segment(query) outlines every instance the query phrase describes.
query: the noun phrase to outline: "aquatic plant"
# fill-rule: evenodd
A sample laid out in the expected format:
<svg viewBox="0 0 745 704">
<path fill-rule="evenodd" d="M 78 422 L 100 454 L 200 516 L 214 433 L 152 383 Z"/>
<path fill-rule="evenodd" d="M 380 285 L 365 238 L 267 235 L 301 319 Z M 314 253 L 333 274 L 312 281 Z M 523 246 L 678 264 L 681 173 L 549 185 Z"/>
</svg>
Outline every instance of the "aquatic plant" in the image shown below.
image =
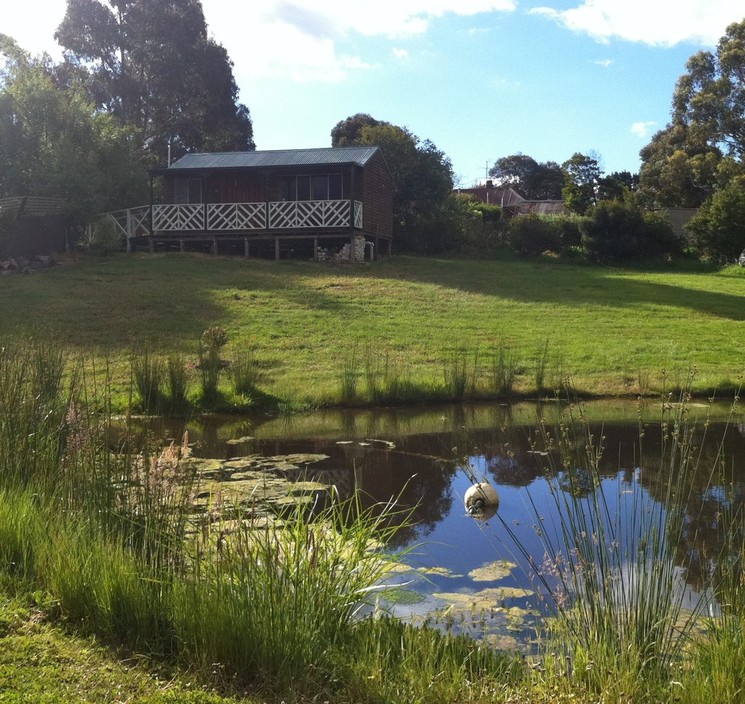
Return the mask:
<svg viewBox="0 0 745 704">
<path fill-rule="evenodd" d="M 709 604 L 705 587 L 698 601 L 686 603 L 685 576 L 697 554 L 694 547 L 681 552 L 680 546 L 695 538 L 688 534 L 690 512 L 702 499 L 694 493 L 692 478 L 697 474 L 707 488 L 714 482 L 716 467 L 699 466 L 694 430 L 696 425 L 689 422 L 689 398 L 683 393 L 677 400 L 667 395 L 662 405 L 662 417 L 658 425 L 660 456 L 644 453 L 644 440 L 651 429 L 639 424 L 639 465 L 630 475 L 620 469 L 615 479 L 602 478 L 599 463 L 605 451 L 603 435 L 595 436 L 583 416 L 581 405 L 570 404 L 557 428 L 541 423 L 535 457 L 543 460 L 551 498 L 550 509 L 556 516 L 550 524 L 543 516 L 550 508 L 539 506 L 528 493 L 536 533 L 544 549 L 542 558 L 529 553 L 508 525 L 502 522 L 550 603 L 543 665 L 550 680 L 571 682 L 571 687 L 614 696 L 641 694 L 665 686 L 681 663 L 695 625 Z M 654 484 L 654 493 L 642 485 Z M 742 533 L 738 533 L 738 545 L 742 548 Z"/>
</svg>

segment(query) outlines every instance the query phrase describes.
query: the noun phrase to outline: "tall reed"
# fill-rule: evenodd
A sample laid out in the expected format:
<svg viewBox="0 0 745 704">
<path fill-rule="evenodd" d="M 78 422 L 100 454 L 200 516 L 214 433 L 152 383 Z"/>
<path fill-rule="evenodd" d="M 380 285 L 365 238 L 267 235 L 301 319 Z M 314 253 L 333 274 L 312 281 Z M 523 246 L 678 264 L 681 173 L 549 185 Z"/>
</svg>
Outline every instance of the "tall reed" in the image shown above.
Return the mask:
<svg viewBox="0 0 745 704">
<path fill-rule="evenodd" d="M 677 551 L 685 536 L 687 506 L 694 501 L 690 487 L 692 474 L 697 470 L 693 426 L 688 424 L 688 397 L 681 397 L 679 405 L 665 402 L 660 427 L 660 457 L 649 457 L 644 453 L 643 440 L 648 429 L 640 426 L 640 465 L 629 478 L 621 470 L 614 480 L 602 478 L 600 464 L 605 449 L 603 436 L 594 436 L 584 418 L 581 406 L 570 405 L 562 421 L 555 430 L 542 422 L 536 456 L 548 458 L 544 468 L 551 494 L 550 507 L 556 517 L 551 524 L 543 519 L 549 507 L 540 507 L 529 497 L 539 538 L 545 552 L 542 558 L 530 553 L 503 522 L 552 605 L 556 617 L 549 621 L 545 661 L 550 674 L 566 676 L 574 686 L 619 697 L 622 691 L 632 698 L 647 686 L 653 687 L 666 682 L 681 657 L 702 602 L 683 610 L 684 584 L 681 580 L 687 566 Z M 642 483 L 663 481 L 656 498 Z"/>
<path fill-rule="evenodd" d="M 507 346 L 500 341 L 495 347 L 491 360 L 491 388 L 498 398 L 507 398 L 513 393 L 519 372 L 519 360 L 515 351 Z"/>
<path fill-rule="evenodd" d="M 472 357 L 466 349 L 459 349 L 451 352 L 443 367 L 444 374 L 445 392 L 452 400 L 460 401 L 464 399 L 468 393 L 474 394 L 479 368 L 479 354 L 477 350 L 472 353 Z"/>
<path fill-rule="evenodd" d="M 148 352 L 143 353 L 132 356 L 131 365 L 133 382 L 139 398 L 140 407 L 147 413 L 154 413 L 158 411 L 161 405 L 163 391 L 165 367 L 162 359 L 154 356 Z"/>
</svg>

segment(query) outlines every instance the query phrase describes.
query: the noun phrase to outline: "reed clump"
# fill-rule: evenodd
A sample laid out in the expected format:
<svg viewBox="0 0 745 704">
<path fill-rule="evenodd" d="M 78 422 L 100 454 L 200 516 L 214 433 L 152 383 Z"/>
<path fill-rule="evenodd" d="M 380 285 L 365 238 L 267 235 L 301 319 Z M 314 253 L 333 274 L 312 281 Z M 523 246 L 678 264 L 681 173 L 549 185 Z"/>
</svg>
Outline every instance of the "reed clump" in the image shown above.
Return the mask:
<svg viewBox="0 0 745 704">
<path fill-rule="evenodd" d="M 638 466 L 609 477 L 601 473 L 601 460 L 606 450 L 602 433 L 594 434 L 584 419 L 581 405 L 569 404 L 562 421 L 555 428 L 541 422 L 535 441 L 535 457 L 542 459 L 551 497 L 550 507 L 539 507 L 529 497 L 543 557 L 539 557 L 521 544 L 506 522 L 502 524 L 531 569 L 548 614 L 540 667 L 534 672 L 540 687 L 557 688 L 574 696 L 607 697 L 609 701 L 640 701 L 671 696 L 671 682 L 679 682 L 674 701 L 700 701 L 683 690 L 703 692 L 703 683 L 721 682 L 728 696 L 740 696 L 743 666 L 733 653 L 742 653 L 745 640 L 740 636 L 745 617 L 742 560 L 745 553 L 745 523 L 740 502 L 724 500 L 723 505 L 740 508 L 719 514 L 723 548 L 710 564 L 717 566 L 704 579 L 694 600 L 685 588 L 686 575 L 696 570 L 702 558 L 692 526 L 698 523 L 709 492 L 734 491 L 734 485 L 722 480 L 720 458 L 705 464 L 698 452 L 697 433 L 707 432 L 690 421 L 690 397 L 683 391 L 677 398 L 668 393 L 661 401 L 661 421 L 655 426 L 639 425 Z M 646 453 L 645 444 L 653 431 L 658 452 Z M 542 515 L 550 511 L 554 516 L 549 523 Z"/>
</svg>

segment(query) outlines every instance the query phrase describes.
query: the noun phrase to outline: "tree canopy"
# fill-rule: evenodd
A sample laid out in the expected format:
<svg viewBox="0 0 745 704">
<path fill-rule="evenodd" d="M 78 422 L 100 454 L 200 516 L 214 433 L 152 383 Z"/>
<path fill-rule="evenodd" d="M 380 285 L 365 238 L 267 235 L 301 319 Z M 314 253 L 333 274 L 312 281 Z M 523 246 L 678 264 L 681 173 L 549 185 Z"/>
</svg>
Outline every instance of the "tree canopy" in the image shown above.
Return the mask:
<svg viewBox="0 0 745 704">
<path fill-rule="evenodd" d="M 497 180 L 500 185 L 510 185 L 523 197 L 530 200 L 559 200 L 562 196 L 562 189 L 564 185 L 564 177 L 560 166 L 554 162 L 540 163 L 528 155 L 519 153 L 497 159 L 494 165 L 489 171 L 489 175 Z"/>
<path fill-rule="evenodd" d="M 5 60 L 0 87 L 0 195 L 41 195 L 65 198 L 75 210 L 84 215 L 142 202 L 146 198 L 147 184 L 144 171 L 140 167 L 140 156 L 131 129 L 118 125 L 111 116 L 97 111 L 80 84 L 61 85 L 56 68 L 47 57 L 32 58 L 9 37 L 0 34 L 0 54 Z"/>
<path fill-rule="evenodd" d="M 394 188 L 394 240 L 401 251 L 409 251 L 428 254 L 441 252 L 451 247 L 455 238 L 453 218 L 456 210 L 453 192 L 453 174 L 450 159 L 429 140 L 422 140 L 407 129 L 384 121 L 377 120 L 366 114 L 359 113 L 338 123 L 331 131 L 332 146 L 367 145 L 380 145 L 393 178 Z"/>
<path fill-rule="evenodd" d="M 726 186 L 733 177 L 742 172 L 745 153 L 745 20 L 729 26 L 714 52 L 704 51 L 694 54 L 686 64 L 686 71 L 677 82 L 673 97 L 670 124 L 655 135 L 650 143 L 641 151 L 640 192 L 645 202 L 654 207 L 664 206 L 697 207 L 708 200 L 717 190 Z"/>
<path fill-rule="evenodd" d="M 563 163 L 561 168 L 564 174 L 564 186 L 562 193 L 565 205 L 570 211 L 582 215 L 598 202 L 598 191 L 602 173 L 597 159 L 576 152 L 572 157 Z"/>
<path fill-rule="evenodd" d="M 145 151 L 162 162 L 170 144 L 176 157 L 189 150 L 246 150 L 254 148 L 252 125 L 248 108 L 237 101 L 238 91 L 232 72 L 232 64 L 224 48 L 209 37 L 201 3 L 197 0 L 67 0 L 66 14 L 54 37 L 63 47 L 69 75 L 83 75 L 87 87 L 98 108 L 114 115 L 122 123 L 139 129 Z"/>
</svg>

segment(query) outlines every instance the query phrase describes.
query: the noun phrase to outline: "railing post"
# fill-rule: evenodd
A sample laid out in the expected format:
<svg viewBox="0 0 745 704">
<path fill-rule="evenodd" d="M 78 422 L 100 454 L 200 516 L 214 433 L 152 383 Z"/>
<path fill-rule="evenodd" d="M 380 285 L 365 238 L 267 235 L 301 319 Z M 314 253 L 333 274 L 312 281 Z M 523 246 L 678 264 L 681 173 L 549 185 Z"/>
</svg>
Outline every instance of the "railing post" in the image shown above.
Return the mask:
<svg viewBox="0 0 745 704">
<path fill-rule="evenodd" d="M 126 252 L 131 254 L 131 239 L 134 234 L 132 230 L 132 216 L 131 209 L 127 209 L 126 212 L 126 244 Z"/>
</svg>

